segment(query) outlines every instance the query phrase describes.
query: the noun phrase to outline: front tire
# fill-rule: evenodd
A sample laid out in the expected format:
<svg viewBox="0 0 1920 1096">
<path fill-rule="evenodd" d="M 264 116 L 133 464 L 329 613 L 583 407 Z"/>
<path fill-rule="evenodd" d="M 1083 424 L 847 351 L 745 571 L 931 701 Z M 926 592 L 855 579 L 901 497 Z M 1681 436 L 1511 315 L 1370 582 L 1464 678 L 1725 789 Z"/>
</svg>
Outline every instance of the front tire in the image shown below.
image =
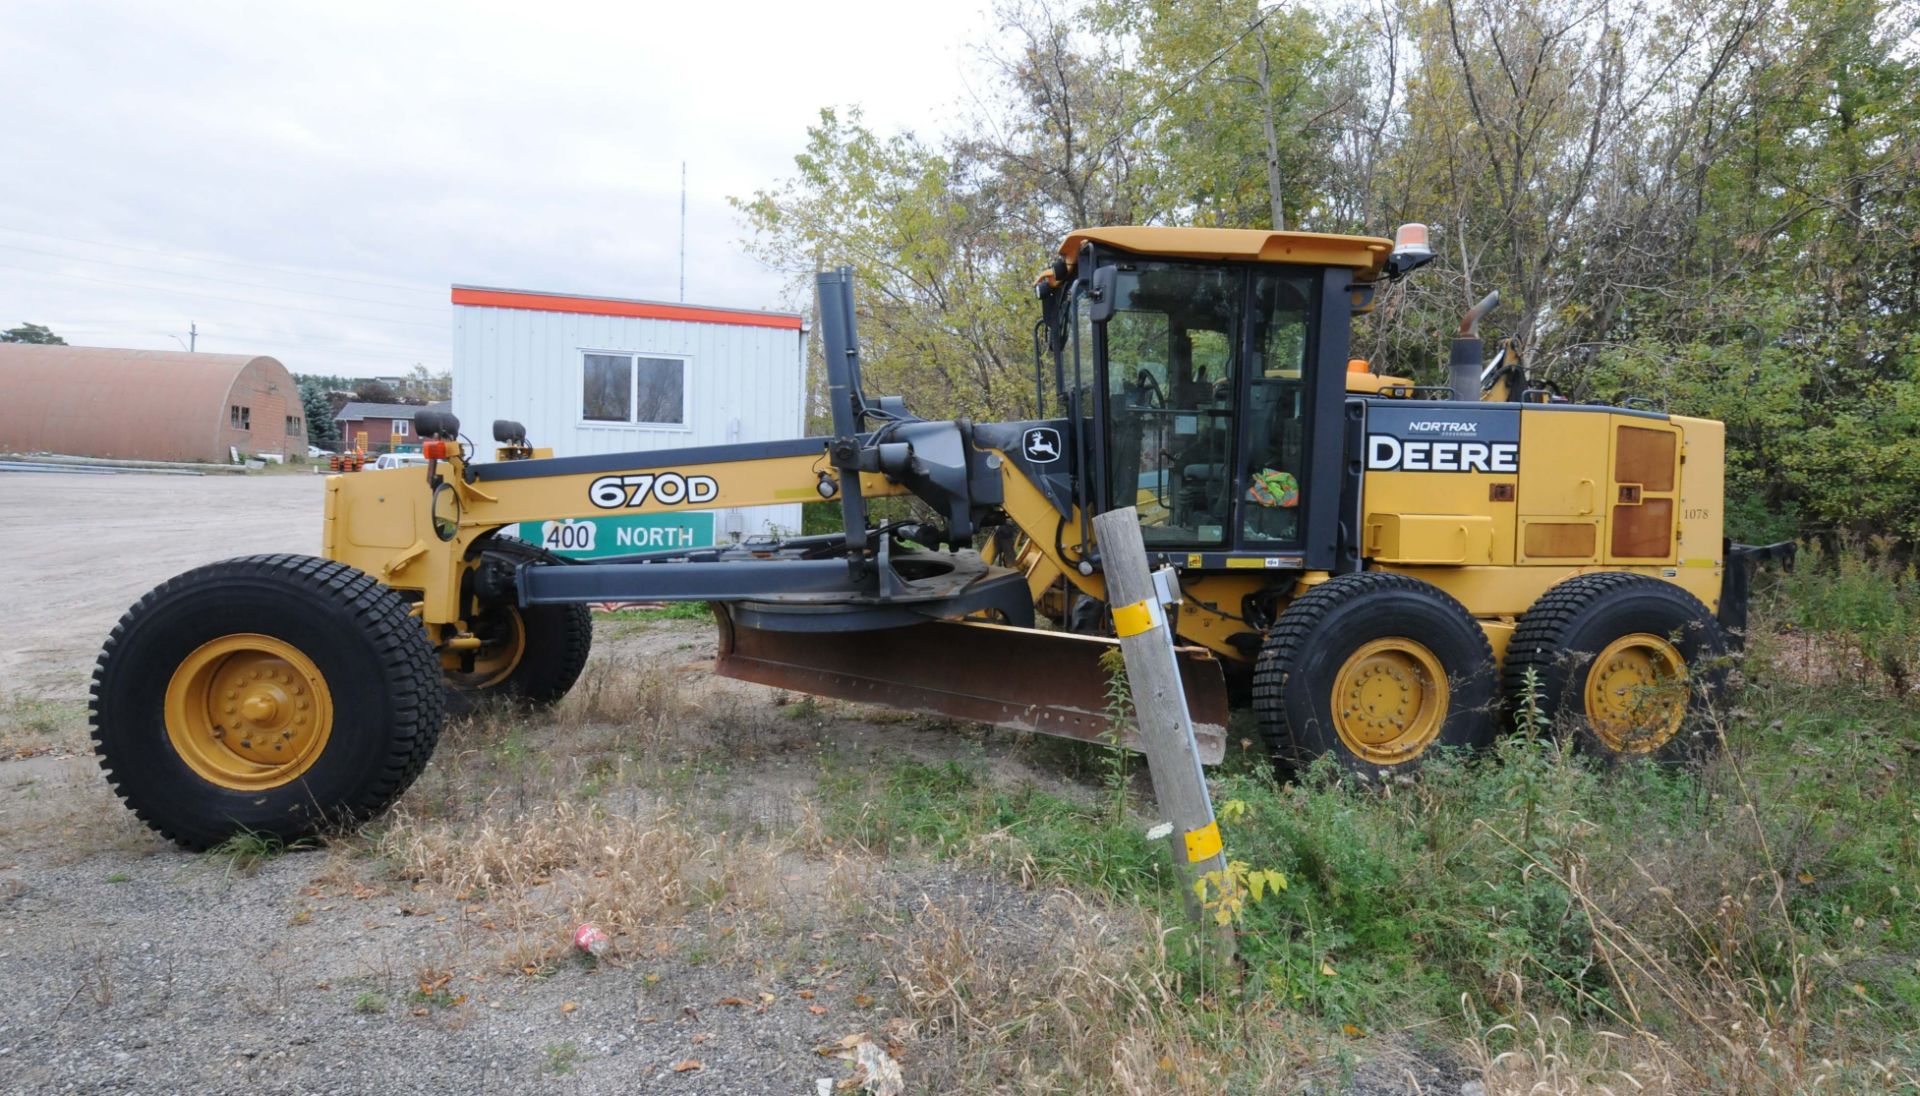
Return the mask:
<svg viewBox="0 0 1920 1096">
<path fill-rule="evenodd" d="M 1435 586 L 1404 576 L 1379 571 L 1338 576 L 1293 599 L 1267 635 L 1254 674 L 1254 705 L 1264 736 L 1277 761 L 1301 767 L 1329 754 L 1349 771 L 1369 776 L 1412 769 L 1436 747 L 1477 750 L 1490 744 L 1497 731 L 1497 684 L 1492 653 L 1483 629 L 1460 603 Z"/>
<path fill-rule="evenodd" d="M 591 612 L 586 605 L 537 605 L 524 608 L 504 603 L 484 610 L 474 630 L 484 640 L 470 671 L 451 665 L 446 670 L 447 685 L 463 699 L 497 697 L 540 708 L 556 703 L 574 686 L 590 654 L 593 631 Z"/>
<path fill-rule="evenodd" d="M 1615 761 L 1649 758 L 1674 763 L 1689 761 L 1714 746 L 1718 732 L 1709 724 L 1688 727 L 1689 720 L 1707 707 L 1724 685 L 1727 640 L 1714 615 L 1693 595 L 1670 582 L 1627 572 L 1601 572 L 1575 576 L 1554 586 L 1521 616 L 1508 648 L 1503 671 L 1504 686 L 1516 719 L 1536 718 L 1551 726 L 1570 725 L 1582 750 Z"/>
<path fill-rule="evenodd" d="M 444 711 L 439 667 L 424 631 L 399 593 L 346 564 L 313 557 L 267 554 L 214 563 L 170 579 L 138 601 L 113 629 L 95 666 L 90 707 L 96 753 L 111 784 L 133 812 L 155 830 L 189 848 L 209 848 L 243 831 L 290 841 L 358 823 L 386 809 L 419 775 L 437 742 Z"/>
</svg>

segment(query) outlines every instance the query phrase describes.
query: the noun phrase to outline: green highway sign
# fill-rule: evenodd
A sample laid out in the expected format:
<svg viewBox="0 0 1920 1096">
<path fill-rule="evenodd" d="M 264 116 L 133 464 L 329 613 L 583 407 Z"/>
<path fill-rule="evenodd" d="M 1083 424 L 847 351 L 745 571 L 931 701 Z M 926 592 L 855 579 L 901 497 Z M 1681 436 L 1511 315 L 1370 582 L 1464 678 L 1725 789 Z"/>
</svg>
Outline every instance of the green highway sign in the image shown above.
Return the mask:
<svg viewBox="0 0 1920 1096">
<path fill-rule="evenodd" d="M 711 546 L 714 542 L 715 519 L 712 512 L 673 512 L 520 523 L 517 536 L 521 539 L 570 558 L 590 558 L 683 548 Z"/>
</svg>

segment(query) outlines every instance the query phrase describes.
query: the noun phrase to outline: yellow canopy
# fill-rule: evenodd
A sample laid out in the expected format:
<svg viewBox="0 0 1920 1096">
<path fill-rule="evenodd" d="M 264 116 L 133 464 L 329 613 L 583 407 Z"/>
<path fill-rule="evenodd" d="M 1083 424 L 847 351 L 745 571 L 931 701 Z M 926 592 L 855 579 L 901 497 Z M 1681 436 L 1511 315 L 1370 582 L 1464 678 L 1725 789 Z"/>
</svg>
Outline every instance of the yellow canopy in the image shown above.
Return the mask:
<svg viewBox="0 0 1920 1096">
<path fill-rule="evenodd" d="M 1377 278 L 1393 245 L 1389 239 L 1331 234 L 1199 227 L 1116 226 L 1073 230 L 1062 243 L 1060 251 L 1070 265 L 1076 262 L 1080 248 L 1088 240 L 1142 256 L 1228 261 L 1247 261 L 1352 267 L 1361 281 Z"/>
</svg>

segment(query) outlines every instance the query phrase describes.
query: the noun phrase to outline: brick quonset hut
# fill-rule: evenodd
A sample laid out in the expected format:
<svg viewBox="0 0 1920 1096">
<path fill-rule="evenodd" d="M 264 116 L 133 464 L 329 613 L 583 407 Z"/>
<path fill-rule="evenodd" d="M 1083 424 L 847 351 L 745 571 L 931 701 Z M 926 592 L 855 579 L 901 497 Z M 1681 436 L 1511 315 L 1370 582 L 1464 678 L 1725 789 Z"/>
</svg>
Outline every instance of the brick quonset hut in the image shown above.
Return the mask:
<svg viewBox="0 0 1920 1096">
<path fill-rule="evenodd" d="M 287 369 L 273 357 L 0 343 L 0 452 L 57 454 L 128 459 L 228 462 L 233 450 L 256 455 L 305 456 L 309 441 L 298 389 Z"/>
</svg>

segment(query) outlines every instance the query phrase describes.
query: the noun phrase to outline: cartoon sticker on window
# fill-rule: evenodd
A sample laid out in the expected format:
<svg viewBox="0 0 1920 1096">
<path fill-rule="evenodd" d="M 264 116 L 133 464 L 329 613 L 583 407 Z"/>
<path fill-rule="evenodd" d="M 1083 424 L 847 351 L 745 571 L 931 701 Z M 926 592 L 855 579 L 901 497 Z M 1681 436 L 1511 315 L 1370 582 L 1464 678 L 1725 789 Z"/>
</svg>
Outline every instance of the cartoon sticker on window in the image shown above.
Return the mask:
<svg viewBox="0 0 1920 1096">
<path fill-rule="evenodd" d="M 1260 506 L 1270 508 L 1294 508 L 1299 502 L 1299 486 L 1295 477 L 1289 473 L 1269 468 L 1263 468 L 1253 474 L 1251 483 L 1247 491 L 1247 498 Z"/>
</svg>

